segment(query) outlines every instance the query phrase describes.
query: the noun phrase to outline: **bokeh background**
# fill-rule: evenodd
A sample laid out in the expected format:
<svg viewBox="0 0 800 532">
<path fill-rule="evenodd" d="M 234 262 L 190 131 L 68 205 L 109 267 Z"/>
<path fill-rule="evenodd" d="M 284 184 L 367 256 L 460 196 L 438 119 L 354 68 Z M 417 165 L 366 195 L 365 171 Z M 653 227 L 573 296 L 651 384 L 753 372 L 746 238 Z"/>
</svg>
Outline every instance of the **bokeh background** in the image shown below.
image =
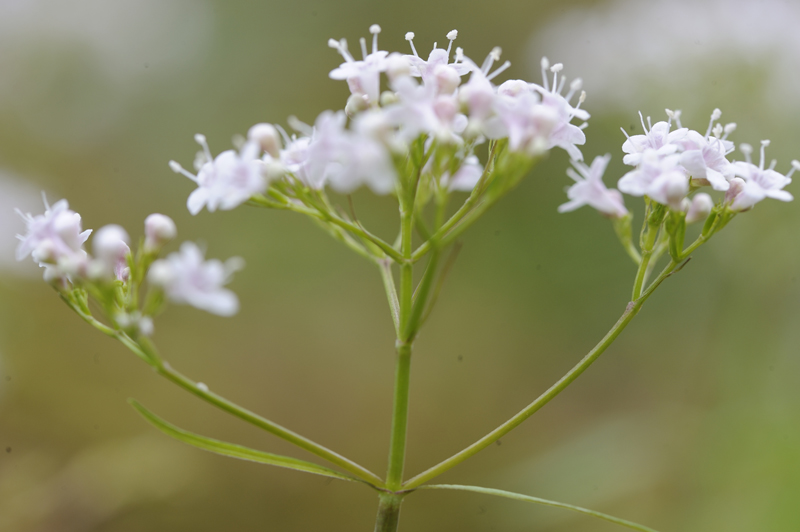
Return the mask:
<svg viewBox="0 0 800 532">
<path fill-rule="evenodd" d="M 171 364 L 233 400 L 383 472 L 388 444 L 394 337 L 377 272 L 298 215 L 247 208 L 190 217 L 184 205 L 192 184 L 166 167 L 172 157 L 190 167 L 194 133 L 205 132 L 215 153 L 230 147 L 230 138 L 260 121 L 283 123 L 292 114 L 310 123 L 320 111 L 343 107 L 347 86 L 326 76 L 340 61 L 325 41 L 345 36 L 354 44 L 373 22 L 383 25 L 382 48 L 406 51 L 403 34 L 413 30 L 424 53 L 454 27 L 467 54 L 479 61 L 497 44 L 513 64 L 507 75 L 537 81 L 540 56 L 564 62 L 566 75 L 584 77 L 592 120 L 584 155 L 614 154 L 606 182 L 622 176 L 620 127 L 639 134 L 637 110 L 661 119 L 665 107 L 684 110 L 684 124 L 703 131 L 714 106 L 739 125 L 736 142 L 773 141 L 768 153 L 783 172 L 800 153 L 800 5 L 790 0 L 426 1 L 0 0 L 0 531 L 5 532 L 246 531 L 372 530 L 376 497 L 361 487 L 211 455 L 171 440 L 152 429 L 125 403 L 130 396 L 188 430 L 279 453 L 309 456 L 194 399 L 161 379 L 121 346 L 85 325 L 61 303 L 33 265 L 13 261 L 14 234 L 23 228 L 12 208 L 41 213 L 40 190 L 53 201 L 65 196 L 89 229 L 120 222 L 137 238 L 146 214 L 163 211 L 176 219 L 181 239 L 202 240 L 213 257 L 242 256 L 248 263 L 232 284 L 243 304 L 235 319 L 219 318 L 190 308 L 173 307 L 156 322 L 155 341 Z M 685 270 L 668 280 L 610 350 L 565 393 L 497 445 L 440 478 L 443 482 L 481 484 L 570 502 L 649 524 L 660 531 L 795 531 L 800 529 L 800 282 L 799 205 L 764 201 L 697 252 Z M 612 325 L 627 303 L 634 270 L 605 219 L 587 209 L 561 216 L 567 156 L 559 150 L 465 236 L 462 253 L 414 355 L 407 473 L 416 473 L 467 445 L 520 409 L 572 366 Z M 611 531 L 617 527 L 566 512 L 471 494 L 430 492 L 406 499 L 401 525 L 402 531 Z M 360 216 L 388 236 L 397 219 L 393 201 L 361 191 L 354 196 Z"/>
</svg>

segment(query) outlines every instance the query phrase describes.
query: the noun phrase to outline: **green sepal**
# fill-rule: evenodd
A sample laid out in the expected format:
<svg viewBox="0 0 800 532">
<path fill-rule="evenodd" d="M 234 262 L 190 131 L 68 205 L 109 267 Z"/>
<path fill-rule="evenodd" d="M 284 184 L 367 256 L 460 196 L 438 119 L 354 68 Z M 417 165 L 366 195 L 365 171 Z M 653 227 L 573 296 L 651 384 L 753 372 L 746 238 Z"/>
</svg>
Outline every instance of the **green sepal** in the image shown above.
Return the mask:
<svg viewBox="0 0 800 532">
<path fill-rule="evenodd" d="M 669 235 L 669 251 L 671 256 L 676 262 L 680 262 L 683 258 L 683 253 L 686 228 L 685 213 L 671 210 L 667 217 L 665 225 L 666 230 Z"/>
<path fill-rule="evenodd" d="M 313 463 L 293 458 L 255 450 L 242 446 L 204 437 L 181 429 L 165 421 L 148 410 L 134 399 L 129 399 L 128 402 L 151 424 L 164 433 L 173 438 L 198 448 L 222 455 L 249 461 L 286 468 L 343 480 L 357 481 L 357 479 L 346 474 L 335 471 Z"/>
</svg>

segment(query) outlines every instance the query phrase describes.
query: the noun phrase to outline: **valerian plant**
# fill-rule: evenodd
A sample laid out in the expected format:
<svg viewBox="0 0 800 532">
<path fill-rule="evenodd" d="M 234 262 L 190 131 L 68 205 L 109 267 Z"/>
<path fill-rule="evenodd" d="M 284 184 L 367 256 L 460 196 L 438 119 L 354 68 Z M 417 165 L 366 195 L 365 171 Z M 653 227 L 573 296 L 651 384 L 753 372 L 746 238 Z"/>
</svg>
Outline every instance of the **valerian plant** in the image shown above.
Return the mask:
<svg viewBox="0 0 800 532">
<path fill-rule="evenodd" d="M 458 32 L 447 33 L 448 48 L 434 47 L 426 59 L 417 54 L 413 33 L 405 34 L 413 54 L 389 53 L 378 48 L 379 27 L 373 24 L 371 48 L 362 37 L 360 61 L 351 54 L 345 39 L 328 41 L 345 61 L 330 72 L 330 78 L 346 81 L 351 92 L 343 111 L 324 111 L 311 126 L 290 117 L 291 134 L 279 125 L 257 123 L 235 149 L 213 155 L 203 135 L 194 136 L 201 149 L 194 161 L 195 174 L 171 160 L 170 167 L 196 184 L 187 201 L 189 212 L 228 210 L 243 205 L 301 213 L 375 267 L 383 283 L 396 338 L 396 375 L 387 471 L 383 477 L 330 449 L 231 402 L 178 372 L 165 361 L 153 343 L 154 319 L 169 302 L 189 305 L 226 317 L 238 311 L 237 296 L 224 287 L 242 264 L 241 259 L 205 260 L 203 250 L 189 241 L 162 259 L 163 247 L 177 235 L 175 225 L 169 217 L 156 213 L 146 219 L 144 235 L 134 253 L 127 231 L 116 225 L 105 226 L 93 236 L 91 256 L 84 248 L 91 231 L 82 231 L 81 220 L 64 199 L 46 208 L 44 215 L 24 215 L 28 234 L 19 237 L 18 260 L 29 255 L 44 268 L 44 278 L 82 319 L 123 344 L 159 374 L 203 400 L 314 455 L 327 465 L 251 449 L 187 432 L 161 419 L 132 399 L 132 406 L 158 429 L 187 444 L 228 456 L 359 483 L 376 491 L 379 501 L 375 531 L 396 531 L 403 499 L 414 492 L 435 489 L 470 491 L 563 508 L 645 532 L 651 528 L 585 508 L 491 488 L 431 483 L 435 478 L 502 438 L 564 390 L 607 349 L 667 278 L 681 270 L 694 252 L 736 217 L 767 197 L 789 202 L 793 197 L 783 189 L 800 163 L 796 160 L 786 175 L 777 172 L 775 160 L 765 166 L 766 141 L 761 142 L 759 165 L 752 162 L 750 145 L 738 145 L 745 161 L 731 161 L 735 146 L 728 138 L 737 125 L 718 123 L 722 113 L 715 108 L 704 134 L 682 126 L 680 112 L 667 110 L 667 121 L 641 120 L 645 134 L 625 137 L 623 162 L 633 167 L 609 190 L 602 179 L 611 155 L 598 156 L 587 166 L 580 151 L 589 114 L 581 107 L 586 97 L 580 78 L 568 83 L 561 66 L 541 59 L 542 84 L 519 80 L 495 81 L 510 63 L 494 68 L 502 52 L 496 47 L 479 66 L 453 45 Z M 553 147 L 565 150 L 573 161 L 566 174 L 574 180 L 559 211 L 564 213 L 588 204 L 610 220 L 623 248 L 636 265 L 631 298 L 619 319 L 593 349 L 564 376 L 514 416 L 466 448 L 412 477 L 404 475 L 410 372 L 414 341 L 435 303 L 454 255 L 444 256 L 464 231 L 518 184 Z M 397 199 L 400 227 L 394 240 L 377 236 L 330 198 L 328 190 L 346 195 L 362 186 Z M 622 193 L 643 198 L 645 209 L 638 240 L 633 234 L 633 217 L 624 204 Z"/>
</svg>

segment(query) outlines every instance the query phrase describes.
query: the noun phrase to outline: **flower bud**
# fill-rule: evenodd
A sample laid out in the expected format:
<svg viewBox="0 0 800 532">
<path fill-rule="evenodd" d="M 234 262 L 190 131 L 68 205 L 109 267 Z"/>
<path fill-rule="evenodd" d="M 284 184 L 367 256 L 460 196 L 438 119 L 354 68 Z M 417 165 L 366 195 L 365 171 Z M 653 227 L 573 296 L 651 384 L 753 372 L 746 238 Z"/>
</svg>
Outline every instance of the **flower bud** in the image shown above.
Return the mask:
<svg viewBox="0 0 800 532">
<path fill-rule="evenodd" d="M 126 268 L 126 256 L 131 252 L 128 244 L 130 240 L 126 231 L 118 225 L 111 224 L 105 226 L 98 230 L 93 239 L 93 247 L 94 253 L 97 259 L 102 266 L 104 275 L 108 276 L 113 273 L 119 280 L 125 280 L 129 274 L 125 272 Z"/>
<path fill-rule="evenodd" d="M 461 77 L 453 67 L 441 64 L 435 67 L 434 74 L 436 85 L 440 94 L 452 94 L 461 83 Z"/>
<path fill-rule="evenodd" d="M 386 72 L 390 82 L 400 77 L 411 75 L 411 66 L 409 60 L 399 53 L 395 52 L 389 55 L 386 60 Z"/>
<path fill-rule="evenodd" d="M 704 220 L 707 218 L 713 208 L 714 203 L 711 197 L 705 193 L 696 193 L 692 199 L 686 215 L 686 223 L 689 224 Z"/>
<path fill-rule="evenodd" d="M 174 221 L 166 215 L 154 213 L 148 216 L 145 220 L 145 232 L 144 251 L 147 253 L 157 253 L 165 244 L 174 239 L 177 233 L 176 227 Z"/>
<path fill-rule="evenodd" d="M 745 182 L 743 179 L 736 177 L 731 179 L 729 188 L 725 195 L 725 202 L 729 203 L 733 202 L 738 195 L 744 190 Z"/>
<path fill-rule="evenodd" d="M 267 123 L 259 123 L 250 128 L 247 135 L 247 139 L 257 143 L 263 151 L 275 158 L 279 157 L 281 145 L 280 135 L 276 128 L 272 125 Z"/>
<path fill-rule="evenodd" d="M 364 111 L 369 108 L 369 101 L 367 96 L 363 94 L 351 94 L 347 101 L 345 108 L 345 112 L 349 117 L 353 117 L 360 112 Z"/>
</svg>

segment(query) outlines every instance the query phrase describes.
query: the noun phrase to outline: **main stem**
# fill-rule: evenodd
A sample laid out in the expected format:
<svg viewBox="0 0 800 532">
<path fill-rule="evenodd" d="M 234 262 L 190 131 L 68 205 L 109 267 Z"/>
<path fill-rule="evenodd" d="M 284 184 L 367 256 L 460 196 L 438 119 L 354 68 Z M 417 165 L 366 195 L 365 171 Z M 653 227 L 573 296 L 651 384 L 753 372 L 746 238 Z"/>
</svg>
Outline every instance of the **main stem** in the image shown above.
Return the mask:
<svg viewBox="0 0 800 532">
<path fill-rule="evenodd" d="M 401 488 L 404 465 L 408 415 L 411 351 L 411 344 L 399 343 L 397 350 L 395 383 L 391 438 L 386 486 L 390 491 L 397 491 Z"/>
</svg>

